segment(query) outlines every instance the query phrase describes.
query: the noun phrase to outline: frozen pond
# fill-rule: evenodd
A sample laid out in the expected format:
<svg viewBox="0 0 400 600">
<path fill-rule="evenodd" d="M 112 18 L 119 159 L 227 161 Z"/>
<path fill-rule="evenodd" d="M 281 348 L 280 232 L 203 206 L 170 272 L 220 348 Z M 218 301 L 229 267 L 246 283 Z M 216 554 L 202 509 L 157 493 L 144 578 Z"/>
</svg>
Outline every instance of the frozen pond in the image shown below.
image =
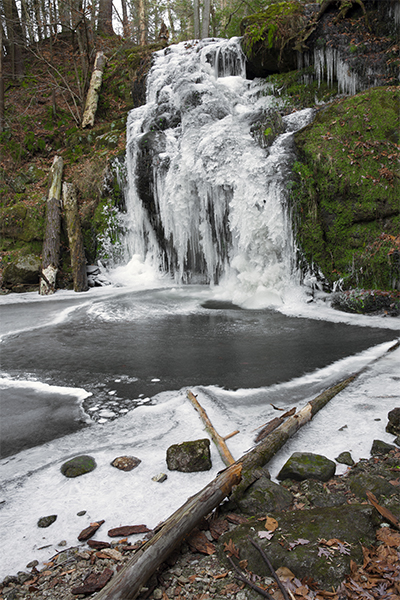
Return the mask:
<svg viewBox="0 0 400 600">
<path fill-rule="evenodd" d="M 283 408 L 300 407 L 326 387 L 369 364 L 367 371 L 333 401 L 282 450 L 270 465 L 274 476 L 288 454 L 295 450 L 313 451 L 334 458 L 343 450 L 351 451 L 355 460 L 368 454 L 374 437 L 393 441 L 384 430 L 387 412 L 399 404 L 398 381 L 399 352 L 384 354 L 399 336 L 399 319 L 370 318 L 336 313 L 322 303 L 284 305 L 279 311 L 270 309 L 244 310 L 218 298 L 213 289 L 195 286 L 135 291 L 119 289 L 97 290 L 78 296 L 64 291 L 51 298 L 40 298 L 36 295 L 7 296 L 1 300 L 2 344 L 2 413 L 1 508 L 3 557 L 0 578 L 20 570 L 33 558 L 44 562 L 56 553 L 62 540 L 75 546 L 79 532 L 92 521 L 106 519 L 105 531 L 99 530 L 96 539 L 105 539 L 107 529 L 118 525 L 143 523 L 153 527 L 211 480 L 223 466 L 217 451 L 212 447 L 213 469 L 207 473 L 187 474 L 167 471 L 165 456 L 168 445 L 206 436 L 202 423 L 185 395 L 188 388 L 196 394 L 219 432 L 223 436 L 238 428 L 241 432 L 227 442 L 233 455 L 238 458 L 253 445 L 256 428 L 277 415 L 270 403 Z M 60 465 L 71 457 L 84 453 L 94 456 L 98 469 L 75 480 L 61 476 Z M 115 457 L 127 454 L 137 456 L 143 462 L 133 471 L 125 474 L 109 465 Z M 39 517 L 57 513 L 57 521 L 46 530 L 36 527 Z M 160 485 L 150 479 L 161 472 L 168 472 L 168 481 Z M 80 510 L 87 510 L 83 517 L 76 516 Z"/>
</svg>

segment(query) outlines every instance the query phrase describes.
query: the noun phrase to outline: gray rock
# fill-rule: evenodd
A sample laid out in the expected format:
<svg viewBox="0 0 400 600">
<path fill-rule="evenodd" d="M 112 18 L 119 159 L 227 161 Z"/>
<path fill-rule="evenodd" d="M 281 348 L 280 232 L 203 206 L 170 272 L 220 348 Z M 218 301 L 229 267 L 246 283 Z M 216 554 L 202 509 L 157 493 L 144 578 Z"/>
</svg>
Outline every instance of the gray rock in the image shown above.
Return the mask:
<svg viewBox="0 0 400 600">
<path fill-rule="evenodd" d="M 316 479 L 322 481 L 328 481 L 335 474 L 336 466 L 334 462 L 324 456 L 310 453 L 306 453 L 294 452 L 285 464 L 278 475 L 278 480 L 291 479 L 299 481 L 307 479 Z"/>
<path fill-rule="evenodd" d="M 259 514 L 264 514 L 268 512 L 279 511 L 286 509 L 290 506 L 293 500 L 293 494 L 280 485 L 273 482 L 266 477 L 260 477 L 246 492 L 243 498 L 237 502 L 238 507 L 243 513 L 252 515 Z"/>
<path fill-rule="evenodd" d="M 46 528 L 56 521 L 57 517 L 57 515 L 51 515 L 49 516 L 43 517 L 39 519 L 37 525 L 41 528 Z"/>
<path fill-rule="evenodd" d="M 130 471 L 137 467 L 141 462 L 141 460 L 135 457 L 131 456 L 122 456 L 114 459 L 111 463 L 112 466 L 120 470 L 126 471 Z"/>
<path fill-rule="evenodd" d="M 388 419 L 389 421 L 386 427 L 386 431 L 394 435 L 399 435 L 400 433 L 400 407 L 396 407 L 388 413 Z"/>
<path fill-rule="evenodd" d="M 363 500 L 367 498 L 366 493 L 367 490 L 371 491 L 378 499 L 382 496 L 389 497 L 399 491 L 385 479 L 381 477 L 368 473 L 362 472 L 354 475 L 350 475 L 349 482 L 350 480 L 350 489 L 358 498 Z"/>
<path fill-rule="evenodd" d="M 329 508 L 313 508 L 305 512 L 297 510 L 271 514 L 277 519 L 279 526 L 271 540 L 261 539 L 258 535 L 259 530 L 265 532 L 264 523 L 255 520 L 248 524 L 240 525 L 233 530 L 223 534 L 219 539 L 217 552 L 221 561 L 228 566 L 223 550 L 224 542 L 228 543 L 230 538 L 241 553 L 248 561 L 247 569 L 261 577 L 271 576 L 257 549 L 252 546 L 247 538 L 248 534 L 260 545 L 267 554 L 275 570 L 282 565 L 288 568 L 300 579 L 307 573 L 312 573 L 312 576 L 323 589 L 336 588 L 350 572 L 350 560 L 360 563 L 363 559 L 360 541 L 366 546 L 375 542 L 374 507 L 367 505 L 346 505 L 341 507 Z M 329 559 L 322 552 L 328 548 L 320 544 L 321 539 L 327 540 L 335 538 L 346 544 L 342 547 L 350 554 L 343 554 L 338 547 L 330 554 Z M 299 539 L 302 543 L 295 544 Z"/>
<path fill-rule="evenodd" d="M 394 443 L 398 446 L 400 446 L 400 435 L 399 435 L 394 439 Z"/>
<path fill-rule="evenodd" d="M 41 266 L 41 261 L 39 257 L 35 255 L 30 254 L 21 257 L 16 261 L 6 266 L 3 271 L 3 280 L 5 285 L 28 284 L 35 284 L 39 283 L 39 277 Z"/>
<path fill-rule="evenodd" d="M 371 454 L 372 456 L 376 456 L 388 454 L 391 450 L 395 450 L 397 448 L 393 445 L 380 440 L 374 440 L 373 443 L 371 450 Z"/>
<path fill-rule="evenodd" d="M 347 499 L 344 493 L 337 492 L 332 494 L 328 492 L 321 481 L 309 479 L 304 481 L 300 484 L 300 488 L 305 495 L 308 501 L 318 508 L 340 506 L 347 503 Z"/>
<path fill-rule="evenodd" d="M 74 458 L 68 461 L 61 466 L 61 471 L 64 476 L 71 478 L 79 476 L 92 471 L 97 467 L 96 463 L 93 457 L 86 455 L 82 455 Z"/>
<path fill-rule="evenodd" d="M 350 452 L 345 451 L 345 452 L 340 453 L 338 457 L 334 459 L 338 462 L 338 463 L 348 465 L 348 466 L 352 466 L 355 464 L 354 461 L 351 456 Z"/>
<path fill-rule="evenodd" d="M 210 452 L 210 443 L 209 439 L 200 439 L 200 440 L 184 442 L 170 446 L 167 450 L 167 457 L 166 455 L 167 465 L 169 470 L 177 470 L 183 472 L 192 472 L 205 471 L 211 469 L 212 466 Z"/>
</svg>

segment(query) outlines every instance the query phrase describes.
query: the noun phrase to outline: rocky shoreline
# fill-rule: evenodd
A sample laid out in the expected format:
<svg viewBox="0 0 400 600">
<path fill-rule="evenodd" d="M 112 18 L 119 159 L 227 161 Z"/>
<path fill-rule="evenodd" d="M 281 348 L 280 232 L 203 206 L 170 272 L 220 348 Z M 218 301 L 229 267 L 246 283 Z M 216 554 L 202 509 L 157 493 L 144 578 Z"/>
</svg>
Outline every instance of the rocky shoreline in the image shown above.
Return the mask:
<svg viewBox="0 0 400 600">
<path fill-rule="evenodd" d="M 312 600 L 358 598 L 397 600 L 400 596 L 400 535 L 394 521 L 387 518 L 400 519 L 400 448 L 374 440 L 370 459 L 363 459 L 350 467 L 344 475 L 330 477 L 328 481 L 306 478 L 301 481 L 285 478 L 279 485 L 271 482 L 273 493 L 264 492 L 264 504 L 249 506 L 248 510 L 241 510 L 230 501 L 224 503 L 188 537 L 180 547 L 148 581 L 139 598 L 154 600 L 222 600 L 228 598 L 239 600 L 255 600 L 261 594 L 240 580 L 231 560 L 251 583 L 268 591 L 275 600 L 284 598 L 256 548 L 249 544 L 249 536 L 266 552 L 278 574 L 293 598 Z M 39 572 L 37 560 L 27 564 L 26 571 L 5 578 L 0 585 L 0 600 L 34 599 L 68 600 L 92 597 L 119 571 L 123 568 L 143 542 L 129 543 L 129 536 L 121 537 L 116 541 L 100 541 L 88 539 L 76 547 L 61 549 Z M 382 510 L 377 510 L 367 499 L 366 490 L 372 492 Z M 100 523 L 93 526 L 95 532 L 101 526 L 106 540 L 106 524 Z M 152 536 L 150 531 L 143 540 Z M 347 455 L 341 459 L 351 461 Z"/>
</svg>

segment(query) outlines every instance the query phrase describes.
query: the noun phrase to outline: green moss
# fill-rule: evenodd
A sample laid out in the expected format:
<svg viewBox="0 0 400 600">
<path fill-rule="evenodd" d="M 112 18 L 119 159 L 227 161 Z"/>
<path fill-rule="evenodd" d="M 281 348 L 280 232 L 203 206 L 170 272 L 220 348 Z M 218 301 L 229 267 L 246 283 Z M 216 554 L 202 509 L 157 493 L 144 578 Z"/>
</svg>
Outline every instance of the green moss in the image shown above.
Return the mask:
<svg viewBox="0 0 400 600">
<path fill-rule="evenodd" d="M 292 193 L 296 203 L 298 240 L 309 263 L 316 263 L 331 283 L 339 279 L 343 280 L 345 287 L 355 286 L 390 289 L 392 279 L 389 256 L 395 245 L 394 240 L 400 231 L 399 180 L 396 164 L 400 150 L 390 138 L 390 133 L 399 128 L 400 88 L 375 88 L 354 96 L 339 100 L 318 113 L 314 122 L 296 134 L 295 138 L 301 160 L 295 164 L 294 170 L 297 175 L 297 182 Z M 378 243 L 386 235 L 386 244 Z"/>
<path fill-rule="evenodd" d="M 241 28 L 244 33 L 243 42 L 243 47 L 247 55 L 251 56 L 255 49 L 256 45 L 260 43 L 268 49 L 275 48 L 282 52 L 288 40 L 293 36 L 295 32 L 300 30 L 302 23 L 301 16 L 303 12 L 303 5 L 299 2 L 295 0 L 271 3 L 265 11 L 247 17 L 242 21 Z"/>
</svg>

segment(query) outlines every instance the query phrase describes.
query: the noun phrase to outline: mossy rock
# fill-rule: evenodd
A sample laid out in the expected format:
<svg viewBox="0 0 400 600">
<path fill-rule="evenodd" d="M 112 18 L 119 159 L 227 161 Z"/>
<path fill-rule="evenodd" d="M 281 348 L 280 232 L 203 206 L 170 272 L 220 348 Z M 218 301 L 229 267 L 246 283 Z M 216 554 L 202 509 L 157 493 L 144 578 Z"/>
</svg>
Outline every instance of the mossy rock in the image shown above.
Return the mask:
<svg viewBox="0 0 400 600">
<path fill-rule="evenodd" d="M 375 542 L 374 510 L 372 506 L 364 505 L 347 505 L 334 508 L 315 508 L 305 511 L 296 510 L 271 515 L 278 521 L 278 527 L 271 541 L 259 537 L 257 532 L 265 532 L 264 522 L 254 519 L 248 524 L 239 526 L 234 530 L 224 534 L 219 538 L 218 551 L 220 559 L 229 569 L 223 550 L 224 544 L 232 540 L 240 553 L 240 560 L 248 560 L 247 569 L 262 577 L 270 576 L 268 569 L 257 550 L 253 547 L 247 537 L 249 535 L 260 545 L 269 558 L 275 570 L 282 566 L 288 567 L 299 579 L 310 573 L 322 589 L 336 588 L 350 572 L 350 560 L 360 563 L 363 559 L 361 544 L 367 546 Z M 321 539 L 329 540 L 335 538 L 344 543 L 344 550 L 350 554 L 344 554 L 337 548 L 326 555 L 327 547 L 319 543 Z M 296 545 L 297 540 L 302 541 Z"/>
<path fill-rule="evenodd" d="M 335 473 L 336 467 L 335 463 L 324 456 L 311 453 L 306 453 L 294 452 L 282 468 L 278 475 L 278 480 L 291 479 L 299 481 L 310 479 L 316 479 L 322 481 L 327 481 L 333 477 Z"/>
<path fill-rule="evenodd" d="M 371 456 L 380 456 L 388 454 L 393 450 L 396 450 L 396 447 L 381 440 L 374 440 L 372 445 L 371 452 Z"/>
<path fill-rule="evenodd" d="M 330 507 L 341 506 L 347 503 L 347 498 L 344 493 L 339 492 L 333 493 L 329 493 L 322 482 L 317 480 L 307 479 L 300 484 L 300 489 L 305 495 L 308 502 L 313 506 L 321 508 L 326 508 Z"/>
<path fill-rule="evenodd" d="M 94 458 L 90 456 L 86 455 L 81 455 L 70 460 L 65 463 L 61 466 L 61 472 L 65 477 L 72 478 L 88 473 L 94 470 L 97 466 Z"/>
<path fill-rule="evenodd" d="M 210 443 L 209 439 L 200 439 L 200 440 L 184 442 L 170 446 L 167 450 L 166 461 L 169 470 L 177 470 L 183 472 L 194 472 L 210 470 L 212 466 L 210 452 Z"/>
<path fill-rule="evenodd" d="M 381 496 L 390 497 L 398 493 L 398 489 L 392 485 L 387 480 L 380 476 L 365 472 L 353 474 L 349 475 L 349 486 L 351 490 L 355 495 L 355 496 L 361 500 L 366 500 L 367 498 L 366 491 L 370 491 L 379 499 Z"/>
<path fill-rule="evenodd" d="M 234 509 L 238 509 L 245 514 L 253 515 L 256 514 L 264 514 L 271 512 L 283 510 L 289 508 L 293 501 L 293 494 L 280 485 L 273 482 L 265 476 L 262 476 L 246 490 L 245 494 L 240 500 L 236 501 Z"/>
<path fill-rule="evenodd" d="M 6 266 L 3 271 L 3 281 L 7 288 L 22 284 L 39 284 L 39 277 L 41 266 L 41 261 L 40 257 L 33 255 L 26 255 L 24 256 L 19 256 L 17 259 Z"/>
<path fill-rule="evenodd" d="M 49 516 L 43 517 L 39 519 L 37 524 L 39 528 L 46 528 L 56 521 L 57 517 L 57 515 L 51 515 Z"/>
<path fill-rule="evenodd" d="M 248 60 L 247 71 L 253 77 L 264 77 L 273 73 L 279 73 L 292 70 L 297 68 L 297 52 L 295 48 L 295 36 L 301 29 L 304 24 L 303 18 L 304 10 L 304 5 L 296 0 L 288 0 L 279 2 L 269 2 L 264 11 L 245 17 L 240 24 L 241 35 L 243 36 L 242 46 Z"/>
</svg>

